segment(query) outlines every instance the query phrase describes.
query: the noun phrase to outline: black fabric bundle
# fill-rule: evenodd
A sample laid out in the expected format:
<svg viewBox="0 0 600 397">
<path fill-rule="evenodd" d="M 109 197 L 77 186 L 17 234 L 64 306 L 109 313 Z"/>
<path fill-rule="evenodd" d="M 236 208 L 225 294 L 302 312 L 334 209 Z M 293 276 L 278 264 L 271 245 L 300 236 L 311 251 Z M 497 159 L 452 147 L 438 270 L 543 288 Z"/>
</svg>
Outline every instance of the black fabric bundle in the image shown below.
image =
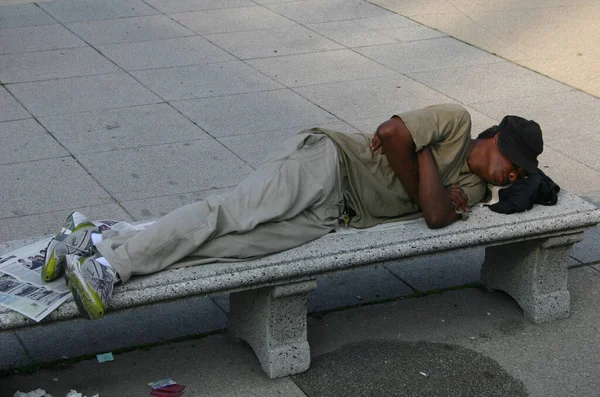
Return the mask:
<svg viewBox="0 0 600 397">
<path fill-rule="evenodd" d="M 531 209 L 534 204 L 549 205 L 556 205 L 558 198 L 558 194 L 560 187 L 549 177 L 538 168 L 536 174 L 532 174 L 525 178 L 520 179 L 508 187 L 499 191 L 499 202 L 488 207 L 494 212 L 508 214 L 526 211 Z"/>
</svg>

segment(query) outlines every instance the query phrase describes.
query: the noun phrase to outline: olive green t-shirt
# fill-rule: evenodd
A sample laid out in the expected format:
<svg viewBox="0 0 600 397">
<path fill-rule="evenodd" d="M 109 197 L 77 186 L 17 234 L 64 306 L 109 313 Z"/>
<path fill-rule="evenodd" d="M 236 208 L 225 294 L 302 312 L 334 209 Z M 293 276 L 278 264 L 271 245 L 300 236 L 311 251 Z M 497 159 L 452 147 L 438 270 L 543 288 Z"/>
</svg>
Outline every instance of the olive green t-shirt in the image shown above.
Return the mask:
<svg viewBox="0 0 600 397">
<path fill-rule="evenodd" d="M 379 152 L 372 152 L 369 147 L 374 134 L 355 133 L 351 134 L 318 128 L 313 128 L 309 132 L 325 134 L 337 144 L 340 150 L 340 158 L 342 185 L 347 203 L 357 213 L 351 218 L 349 226 L 363 228 L 400 218 L 411 218 L 410 214 L 418 215 L 421 210 L 402 185 L 389 164 L 387 157 Z M 429 145 L 441 179 L 443 186 L 455 184 L 462 188 L 468 197 L 470 207 L 483 199 L 486 186 L 482 179 L 470 171 L 466 161 L 467 148 L 470 141 L 471 122 L 469 113 L 460 105 L 452 104 L 442 104 L 398 114 L 410 132 L 417 151 Z"/>
</svg>

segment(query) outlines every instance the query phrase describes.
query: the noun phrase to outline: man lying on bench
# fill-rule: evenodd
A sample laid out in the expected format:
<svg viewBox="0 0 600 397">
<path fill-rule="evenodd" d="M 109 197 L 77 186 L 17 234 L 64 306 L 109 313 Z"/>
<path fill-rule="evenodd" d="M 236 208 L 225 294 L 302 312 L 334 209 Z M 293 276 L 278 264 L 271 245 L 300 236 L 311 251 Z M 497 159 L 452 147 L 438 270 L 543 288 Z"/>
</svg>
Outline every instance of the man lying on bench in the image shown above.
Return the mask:
<svg viewBox="0 0 600 397">
<path fill-rule="evenodd" d="M 82 214 L 75 212 L 68 217 L 61 230 L 48 245 L 41 275 L 44 280 L 52 281 L 64 273 L 80 312 L 87 318 L 96 319 L 103 316 L 115 283 L 126 282 L 131 276 L 153 273 L 166 268 L 183 258 L 194 257 L 200 263 L 254 258 L 292 248 L 323 236 L 337 227 L 341 218 L 351 227 L 365 228 L 422 210 L 428 228 L 441 228 L 456 221 L 485 195 L 486 183 L 505 185 L 537 170 L 537 157 L 543 150 L 542 133 L 538 124 L 516 116 L 506 116 L 498 126 L 493 126 L 472 140 L 470 114 L 457 104 L 442 104 L 398 114 L 381 124 L 374 134 L 350 134 L 317 128 L 303 131 L 285 142 L 271 154 L 265 163 L 228 193 L 213 195 L 169 213 L 147 229 L 133 232 L 101 232 Z"/>
</svg>

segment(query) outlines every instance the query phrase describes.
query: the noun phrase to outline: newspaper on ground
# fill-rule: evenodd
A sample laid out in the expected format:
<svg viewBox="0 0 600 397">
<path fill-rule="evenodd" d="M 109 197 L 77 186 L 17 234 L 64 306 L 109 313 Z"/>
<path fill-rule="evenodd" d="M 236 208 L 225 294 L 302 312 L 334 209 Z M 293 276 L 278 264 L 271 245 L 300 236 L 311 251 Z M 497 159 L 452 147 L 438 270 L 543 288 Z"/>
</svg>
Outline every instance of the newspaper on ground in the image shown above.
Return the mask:
<svg viewBox="0 0 600 397">
<path fill-rule="evenodd" d="M 0 256 L 0 306 L 16 311 L 33 320 L 39 322 L 63 303 L 72 297 L 63 277 L 51 282 L 44 282 L 41 277 L 41 270 L 44 260 L 46 249 L 52 237 L 48 237 L 26 246 Z M 92 222 L 102 231 L 111 230 L 118 231 L 141 230 L 151 225 L 154 221 L 136 225 L 125 222 L 106 220 Z"/>
</svg>

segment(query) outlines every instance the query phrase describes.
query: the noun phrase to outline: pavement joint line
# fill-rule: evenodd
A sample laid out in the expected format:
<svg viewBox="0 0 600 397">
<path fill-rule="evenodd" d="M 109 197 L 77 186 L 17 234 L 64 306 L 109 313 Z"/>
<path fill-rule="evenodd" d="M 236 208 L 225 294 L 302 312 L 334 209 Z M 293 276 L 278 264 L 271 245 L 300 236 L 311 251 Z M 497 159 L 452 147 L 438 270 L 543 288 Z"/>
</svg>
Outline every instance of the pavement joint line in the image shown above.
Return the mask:
<svg viewBox="0 0 600 397">
<path fill-rule="evenodd" d="M 213 298 L 215 297 L 211 297 L 209 298 L 213 303 L 221 312 L 227 316 L 230 314 L 225 310 L 225 308 L 221 306 L 221 305 L 218 301 Z"/>
<path fill-rule="evenodd" d="M 25 353 L 26 357 L 27 358 L 31 360 L 32 360 L 34 356 L 31 353 L 21 338 L 18 332 L 13 332 L 14 335 L 17 340 Z"/>
<path fill-rule="evenodd" d="M 543 94 L 537 94 L 521 96 L 507 99 L 507 100 L 520 99 L 526 99 L 531 98 L 544 97 L 544 98 L 549 96 L 560 95 L 571 92 L 579 92 L 586 95 L 591 95 L 574 87 L 566 86 L 569 88 L 566 90 Z M 494 103 L 498 100 L 487 100 L 485 101 L 481 101 L 469 103 L 470 106 L 474 105 Z M 563 84 L 565 84 L 559 81 L 546 76 L 542 77 L 548 78 L 556 82 Z M 484 114 L 488 117 L 493 118 L 481 110 L 477 112 Z M 597 99 L 593 95 L 592 98 Z M 509 62 L 511 61 L 506 61 Z M 516 65 L 519 66 L 521 65 Z"/>
<path fill-rule="evenodd" d="M 70 46 L 57 48 L 45 49 L 36 50 L 30 51 L 14 52 L 0 53 L 0 57 L 3 56 L 12 55 L 12 56 L 24 54 L 31 54 L 48 52 L 64 50 L 70 50 L 83 48 L 87 48 L 87 46 L 85 45 L 81 45 L 79 46 Z M 0 29 L 0 33 L 2 33 L 2 29 Z"/>
<path fill-rule="evenodd" d="M 394 273 L 391 269 L 389 269 L 387 265 L 383 265 L 382 267 L 394 278 L 395 278 L 401 282 L 406 285 L 416 293 L 420 293 L 422 292 L 413 285 L 398 275 Z"/>
<path fill-rule="evenodd" d="M 0 121 L 0 123 L 4 123 L 11 122 L 19 121 L 30 120 L 34 118 L 31 116 L 30 117 L 14 119 L 11 119 Z"/>
<path fill-rule="evenodd" d="M 86 41 L 86 43 L 95 49 L 97 48 L 94 46 L 113 45 L 126 44 L 131 43 L 150 42 L 157 41 L 154 39 L 144 39 L 142 40 L 131 40 L 127 41 L 111 42 L 95 43 L 93 44 Z M 185 38 L 200 36 L 196 33 L 192 31 L 193 34 L 186 35 L 174 37 L 170 37 L 169 39 Z M 79 38 L 83 40 L 82 38 L 78 36 Z"/>
<path fill-rule="evenodd" d="M 572 255 L 569 255 L 569 259 L 570 258 L 576 261 L 577 262 L 579 263 L 577 264 L 582 264 L 584 263 Z"/>
<path fill-rule="evenodd" d="M 597 261 L 588 262 L 570 266 L 568 266 L 568 270 L 575 269 L 586 267 L 590 267 L 596 270 L 600 271 L 593 266 L 600 265 L 600 260 L 595 260 Z"/>
<path fill-rule="evenodd" d="M 124 200 L 117 202 L 106 202 L 91 206 L 85 206 L 83 207 L 79 206 L 75 208 L 61 208 L 50 211 L 33 213 L 24 214 L 12 216 L 4 217 L 0 217 L 0 220 L 14 219 L 29 216 L 33 216 L 49 214 L 62 211 L 69 211 L 84 210 L 87 208 L 105 205 L 118 204 L 129 203 L 133 202 L 146 200 L 167 197 L 172 197 L 180 195 L 201 193 L 206 192 L 217 189 L 232 189 L 237 185 L 228 185 L 230 186 L 218 187 L 213 187 L 206 189 L 181 192 L 170 194 L 147 197 L 139 199 L 128 200 Z M 131 218 L 137 221 L 138 219 L 130 214 Z M 43 236 L 39 238 L 43 238 L 47 236 Z"/>
<path fill-rule="evenodd" d="M 58 156 L 52 157 L 48 157 L 36 159 L 32 159 L 20 161 L 16 161 L 8 163 L 0 163 L 0 167 L 10 165 L 28 163 L 32 163 L 42 161 L 57 159 L 73 157 L 70 153 L 67 155 Z M 47 130 L 46 133 L 52 136 L 52 138 L 56 140 Z M 29 119 L 24 119 L 27 120 L 31 120 Z"/>
<path fill-rule="evenodd" d="M 239 137 L 246 137 L 254 134 L 269 133 L 274 132 L 281 131 L 281 128 L 276 128 L 274 129 L 268 129 L 257 131 L 246 133 L 235 133 L 230 135 L 226 135 L 220 136 L 216 139 L 225 139 Z M 337 120 L 325 121 L 327 122 L 318 123 L 318 126 L 322 126 L 325 127 L 329 125 L 336 124 L 342 122 L 348 124 L 350 124 L 335 116 Z M 303 125 L 287 127 L 284 129 L 301 128 L 307 129 L 313 127 L 307 127 L 304 123 Z M 317 126 L 317 124 L 314 125 Z M 284 89 L 287 90 L 289 89 Z"/>
<path fill-rule="evenodd" d="M 186 65 L 178 65 L 162 67 L 155 68 L 141 69 L 137 69 L 128 71 L 122 67 L 120 68 L 128 73 L 135 72 L 153 70 L 162 70 L 179 69 L 188 68 L 191 66 L 215 65 L 222 64 L 229 64 L 238 63 L 243 61 L 239 59 L 234 59 L 236 60 L 219 61 L 207 63 L 198 63 Z M 102 55 L 106 57 L 101 51 L 101 49 L 96 49 L 103 54 Z M 126 44 L 133 42 L 123 43 Z M 236 95 L 234 94 L 227 94 L 230 95 Z"/>
<path fill-rule="evenodd" d="M 30 80 L 14 82 L 4 82 L 4 85 L 7 86 L 22 84 L 27 84 L 43 82 L 63 80 L 82 78 L 93 77 L 105 75 L 122 74 L 119 72 L 111 72 L 109 73 L 98 73 L 82 75 L 64 77 L 57 77 L 45 79 L 35 80 Z M 86 48 L 85 46 L 80 48 Z M 41 116 L 44 117 L 49 117 L 47 116 Z"/>
<path fill-rule="evenodd" d="M 207 137 L 201 136 L 193 139 L 176 140 L 176 141 L 159 143 L 151 144 L 141 144 L 137 146 L 117 148 L 113 149 L 108 149 L 106 150 L 102 149 L 95 151 L 80 151 L 74 155 L 79 156 L 94 154 L 109 153 L 130 150 L 140 149 L 144 149 L 154 147 L 173 145 L 184 143 L 197 142 L 210 139 Z M 23 162 L 16 162 L 10 164 L 21 163 Z M 67 157 L 65 156 L 61 156 L 57 158 L 63 157 Z M 25 162 L 30 162 L 28 161 L 22 161 Z"/>
</svg>

